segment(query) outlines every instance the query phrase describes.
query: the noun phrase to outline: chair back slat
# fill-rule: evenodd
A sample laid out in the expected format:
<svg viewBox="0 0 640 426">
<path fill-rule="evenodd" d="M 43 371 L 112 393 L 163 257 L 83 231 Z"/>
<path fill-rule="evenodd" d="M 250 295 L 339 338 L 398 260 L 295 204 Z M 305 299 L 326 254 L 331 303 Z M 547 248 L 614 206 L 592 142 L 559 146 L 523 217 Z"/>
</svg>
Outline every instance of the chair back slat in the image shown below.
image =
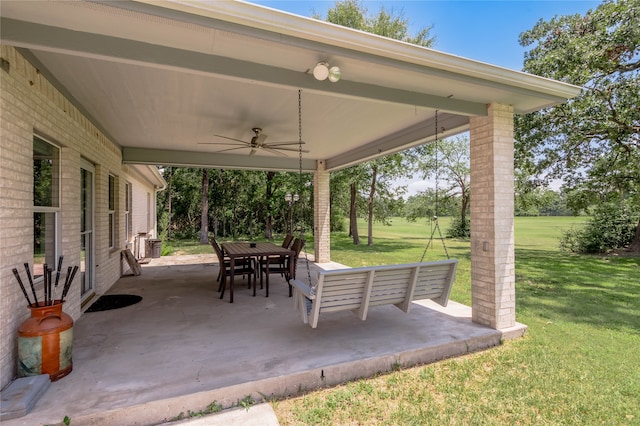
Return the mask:
<svg viewBox="0 0 640 426">
<path fill-rule="evenodd" d="M 288 233 L 285 237 L 281 246 L 284 248 L 290 248 L 292 244 L 294 238 L 293 235 L 289 234 Z"/>
<path fill-rule="evenodd" d="M 216 238 L 210 238 L 210 242 L 218 258 L 219 262 L 222 268 L 224 265 L 224 256 L 221 248 L 215 239 Z"/>
</svg>

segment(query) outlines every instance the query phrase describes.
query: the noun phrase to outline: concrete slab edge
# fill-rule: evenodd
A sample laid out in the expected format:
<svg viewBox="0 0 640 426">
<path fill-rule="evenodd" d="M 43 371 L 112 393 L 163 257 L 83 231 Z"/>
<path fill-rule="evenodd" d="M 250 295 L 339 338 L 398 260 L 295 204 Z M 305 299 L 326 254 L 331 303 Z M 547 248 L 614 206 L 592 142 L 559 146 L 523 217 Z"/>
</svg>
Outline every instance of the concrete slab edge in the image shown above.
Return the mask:
<svg viewBox="0 0 640 426">
<path fill-rule="evenodd" d="M 110 424 L 117 424 L 123 426 L 154 425 L 176 420 L 181 413 L 196 412 L 204 410 L 214 401 L 225 409 L 238 406 L 239 402 L 249 396 L 256 402 L 266 401 L 283 397 L 289 397 L 320 388 L 332 386 L 390 371 L 398 367 L 407 368 L 475 352 L 499 345 L 504 338 L 504 331 L 490 330 L 485 334 L 461 341 L 445 343 L 437 346 L 395 353 L 385 356 L 319 367 L 306 371 L 229 386 L 145 403 L 103 412 L 84 415 L 70 419 L 74 423 L 88 426 Z"/>
<path fill-rule="evenodd" d="M 502 334 L 503 340 L 512 340 L 523 336 L 527 331 L 529 327 L 524 324 L 520 323 L 516 323 L 513 327 L 508 328 L 499 330 Z"/>
</svg>

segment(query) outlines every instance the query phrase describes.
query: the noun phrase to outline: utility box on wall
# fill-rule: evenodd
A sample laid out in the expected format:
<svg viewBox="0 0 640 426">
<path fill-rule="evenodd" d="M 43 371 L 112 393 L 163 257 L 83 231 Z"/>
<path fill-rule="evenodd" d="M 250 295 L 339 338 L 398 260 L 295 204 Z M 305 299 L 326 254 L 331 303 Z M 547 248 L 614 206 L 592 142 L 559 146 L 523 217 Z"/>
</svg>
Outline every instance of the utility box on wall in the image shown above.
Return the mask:
<svg viewBox="0 0 640 426">
<path fill-rule="evenodd" d="M 156 258 L 160 258 L 161 256 L 162 241 L 159 239 L 147 239 L 146 244 L 145 251 L 146 257 Z"/>
</svg>

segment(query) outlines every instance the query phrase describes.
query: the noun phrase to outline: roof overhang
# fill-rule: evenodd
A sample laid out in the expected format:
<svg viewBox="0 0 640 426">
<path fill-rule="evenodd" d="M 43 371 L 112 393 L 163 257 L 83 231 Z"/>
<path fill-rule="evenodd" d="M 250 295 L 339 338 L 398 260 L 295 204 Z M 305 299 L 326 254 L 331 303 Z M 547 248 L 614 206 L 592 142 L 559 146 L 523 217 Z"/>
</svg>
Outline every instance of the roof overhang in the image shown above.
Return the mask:
<svg viewBox="0 0 640 426">
<path fill-rule="evenodd" d="M 439 137 L 467 131 L 470 117 L 485 114 L 488 103 L 512 104 L 516 113 L 525 113 L 560 103 L 579 94 L 579 87 L 443 53 L 430 49 L 243 2 L 233 1 L 196 2 L 150 1 L 85 2 L 29 2 L 5 0 L 0 4 L 2 43 L 15 46 L 44 73 L 122 149 L 125 163 L 178 165 L 251 169 L 297 170 L 300 165 L 297 152 L 289 151 L 280 156 L 270 150 L 258 150 L 251 156 L 249 148 L 219 152 L 234 146 L 225 137 L 248 141 L 253 137 L 252 127 L 261 127 L 268 142 L 299 140 L 298 112 L 298 90 L 302 90 L 302 137 L 305 142 L 302 169 L 313 171 L 321 161 L 329 171 L 429 142 L 435 135 L 435 114 L 438 110 Z M 310 70 L 321 60 L 342 68 L 342 79 L 336 83 L 315 80 Z"/>
</svg>

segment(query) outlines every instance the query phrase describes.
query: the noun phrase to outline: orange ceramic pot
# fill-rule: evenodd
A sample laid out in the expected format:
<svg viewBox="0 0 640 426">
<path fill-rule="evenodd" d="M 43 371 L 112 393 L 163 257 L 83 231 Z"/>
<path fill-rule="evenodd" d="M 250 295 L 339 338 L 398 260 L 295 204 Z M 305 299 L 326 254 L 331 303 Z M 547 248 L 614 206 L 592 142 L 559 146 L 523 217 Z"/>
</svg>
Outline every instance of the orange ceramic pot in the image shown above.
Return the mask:
<svg viewBox="0 0 640 426">
<path fill-rule="evenodd" d="M 69 374 L 72 370 L 73 319 L 67 314 L 62 311 L 62 303 L 59 299 L 50 306 L 42 306 L 41 302 L 37 307 L 30 307 L 31 315 L 18 329 L 18 376 L 23 377 L 44 374 L 49 374 L 51 380 L 55 381 Z"/>
</svg>

